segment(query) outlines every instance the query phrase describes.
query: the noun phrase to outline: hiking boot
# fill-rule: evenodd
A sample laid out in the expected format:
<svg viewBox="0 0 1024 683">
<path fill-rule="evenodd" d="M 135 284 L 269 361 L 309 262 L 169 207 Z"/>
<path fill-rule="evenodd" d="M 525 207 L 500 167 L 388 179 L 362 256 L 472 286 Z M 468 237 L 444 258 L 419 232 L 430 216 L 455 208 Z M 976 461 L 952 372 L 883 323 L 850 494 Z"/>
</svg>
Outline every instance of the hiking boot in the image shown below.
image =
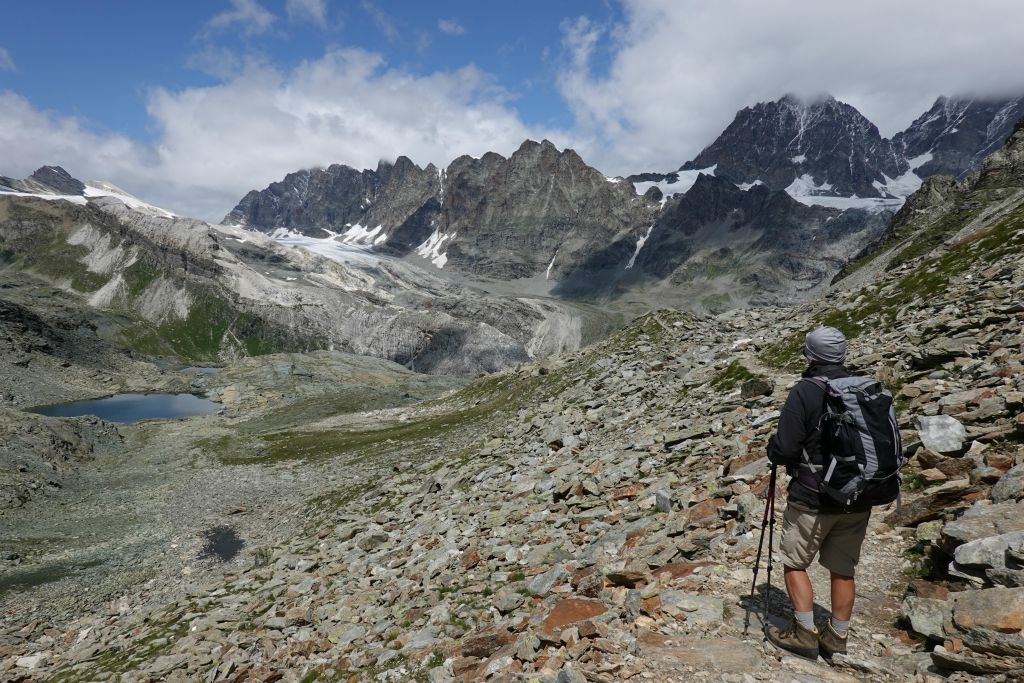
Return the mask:
<svg viewBox="0 0 1024 683">
<path fill-rule="evenodd" d="M 773 625 L 768 625 L 765 633 L 768 640 L 777 647 L 812 660 L 817 659 L 819 651 L 819 636 L 817 630 L 810 630 L 799 623 L 795 617 L 786 626 L 781 629 Z"/>
<path fill-rule="evenodd" d="M 829 658 L 836 653 L 843 654 L 847 654 L 847 649 L 848 633 L 841 636 L 836 632 L 829 619 L 824 626 L 819 629 L 818 642 L 820 651 L 823 657 Z"/>
</svg>

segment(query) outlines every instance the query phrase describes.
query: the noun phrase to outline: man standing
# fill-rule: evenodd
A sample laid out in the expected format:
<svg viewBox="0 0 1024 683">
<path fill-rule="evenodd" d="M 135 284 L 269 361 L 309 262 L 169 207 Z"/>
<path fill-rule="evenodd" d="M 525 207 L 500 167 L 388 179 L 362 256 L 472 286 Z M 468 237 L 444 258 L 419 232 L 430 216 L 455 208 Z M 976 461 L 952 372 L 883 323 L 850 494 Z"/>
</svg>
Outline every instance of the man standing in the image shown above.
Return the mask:
<svg viewBox="0 0 1024 683">
<path fill-rule="evenodd" d="M 855 598 L 855 573 L 872 506 L 886 504 L 896 499 L 899 489 L 899 477 L 891 477 L 849 506 L 843 506 L 821 492 L 822 474 L 822 418 L 825 411 L 826 383 L 817 378 L 834 380 L 850 376 L 843 364 L 846 354 L 846 339 L 840 331 L 831 327 L 820 327 L 806 337 L 804 354 L 810 365 L 790 394 L 781 412 L 777 430 L 768 443 L 768 457 L 773 464 L 784 466 L 791 476 L 780 544 L 786 587 L 794 609 L 794 619 L 782 629 L 769 625 L 765 636 L 776 646 L 811 659 L 846 652 L 848 630 Z M 819 629 L 813 621 L 813 589 L 806 570 L 816 556 L 831 575 L 831 619 Z"/>
</svg>

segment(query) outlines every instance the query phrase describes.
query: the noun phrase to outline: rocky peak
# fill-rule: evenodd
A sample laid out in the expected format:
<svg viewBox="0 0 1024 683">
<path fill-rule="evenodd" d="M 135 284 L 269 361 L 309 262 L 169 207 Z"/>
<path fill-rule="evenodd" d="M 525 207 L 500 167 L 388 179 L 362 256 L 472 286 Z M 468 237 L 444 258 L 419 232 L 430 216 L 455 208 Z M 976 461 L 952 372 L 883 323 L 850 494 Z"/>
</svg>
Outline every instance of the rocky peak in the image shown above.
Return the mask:
<svg viewBox="0 0 1024 683">
<path fill-rule="evenodd" d="M 894 179 L 907 170 L 907 163 L 893 152 L 893 144 L 882 138 L 877 128 L 855 108 L 827 95 L 807 102 L 792 95 L 787 95 L 774 102 L 764 102 L 742 109 L 722 134 L 693 160 L 683 165 L 680 170 L 694 170 L 716 166 L 716 174 L 727 176 L 738 182 L 750 183 L 760 181 L 773 189 L 785 189 L 801 178 L 831 194 L 875 197 L 880 195 L 874 183 L 884 181 L 883 173 Z"/>
<path fill-rule="evenodd" d="M 975 98 L 942 96 L 938 98 L 930 109 L 919 117 L 906 129 L 893 138 L 894 142 L 907 158 L 914 159 L 918 174 L 924 176 L 942 174 L 962 178 L 978 168 L 984 158 L 1000 148 L 1012 132 L 1015 123 L 1024 117 L 1024 96 L 1013 98 Z"/>
<path fill-rule="evenodd" d="M 80 195 L 85 191 L 85 185 L 80 181 L 72 177 L 66 170 L 59 166 L 43 166 L 34 172 L 29 179 L 52 189 L 59 194 Z"/>
<path fill-rule="evenodd" d="M 18 192 L 82 196 L 85 190 L 85 184 L 71 176 L 66 170 L 59 166 L 42 166 L 27 178 L 21 180 L 0 176 L 0 186 Z"/>
</svg>

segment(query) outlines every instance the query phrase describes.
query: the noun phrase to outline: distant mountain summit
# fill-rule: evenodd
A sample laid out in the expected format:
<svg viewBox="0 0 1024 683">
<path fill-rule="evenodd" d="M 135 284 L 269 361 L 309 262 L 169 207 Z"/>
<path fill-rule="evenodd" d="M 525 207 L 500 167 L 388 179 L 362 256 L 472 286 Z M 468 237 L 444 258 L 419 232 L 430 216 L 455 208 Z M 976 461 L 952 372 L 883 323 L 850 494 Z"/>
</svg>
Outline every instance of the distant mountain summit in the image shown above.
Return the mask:
<svg viewBox="0 0 1024 683">
<path fill-rule="evenodd" d="M 906 158 L 919 160 L 918 174 L 922 177 L 937 175 L 950 175 L 959 179 L 980 168 L 983 159 L 1000 148 L 1010 136 L 1017 121 L 1024 117 L 1024 96 L 1007 99 L 980 99 L 939 97 L 931 108 L 917 119 L 904 131 L 894 136 L 893 142 Z"/>
<path fill-rule="evenodd" d="M 145 202 L 107 181 L 89 181 L 84 183 L 59 166 L 42 166 L 25 179 L 16 179 L 0 175 L 0 195 L 7 194 L 27 195 L 50 200 L 64 200 L 84 205 L 91 199 L 112 198 L 136 211 L 154 216 L 171 217 L 176 215 L 167 210 Z"/>
<path fill-rule="evenodd" d="M 680 171 L 715 167 L 716 175 L 728 177 L 736 183 L 762 183 L 773 189 L 799 188 L 801 192 L 844 196 L 875 197 L 888 196 L 883 187 L 887 178 L 897 178 L 910 168 L 892 142 L 883 138 L 876 127 L 855 108 L 830 96 L 811 102 L 804 102 L 790 94 L 774 102 L 760 103 L 740 110 L 725 131 L 695 158 L 681 167 Z"/>
<path fill-rule="evenodd" d="M 33 194 L 83 195 L 86 188 L 85 184 L 74 178 L 64 169 L 59 166 L 42 166 L 25 179 L 19 180 L 0 175 L 0 191 L 17 192 Z"/>
</svg>

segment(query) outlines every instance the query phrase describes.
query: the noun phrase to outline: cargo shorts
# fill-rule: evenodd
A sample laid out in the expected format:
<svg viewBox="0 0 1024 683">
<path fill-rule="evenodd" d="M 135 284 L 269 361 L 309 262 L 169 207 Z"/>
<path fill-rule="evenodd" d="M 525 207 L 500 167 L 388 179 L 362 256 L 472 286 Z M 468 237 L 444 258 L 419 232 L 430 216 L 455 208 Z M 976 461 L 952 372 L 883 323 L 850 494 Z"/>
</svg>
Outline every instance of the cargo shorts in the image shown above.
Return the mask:
<svg viewBox="0 0 1024 683">
<path fill-rule="evenodd" d="M 794 569 L 806 569 L 818 554 L 820 564 L 831 572 L 842 576 L 853 577 L 860 557 L 861 547 L 867 531 L 870 509 L 862 512 L 842 513 L 824 513 L 789 501 L 784 514 L 780 546 L 782 563 L 787 567 Z"/>
</svg>

